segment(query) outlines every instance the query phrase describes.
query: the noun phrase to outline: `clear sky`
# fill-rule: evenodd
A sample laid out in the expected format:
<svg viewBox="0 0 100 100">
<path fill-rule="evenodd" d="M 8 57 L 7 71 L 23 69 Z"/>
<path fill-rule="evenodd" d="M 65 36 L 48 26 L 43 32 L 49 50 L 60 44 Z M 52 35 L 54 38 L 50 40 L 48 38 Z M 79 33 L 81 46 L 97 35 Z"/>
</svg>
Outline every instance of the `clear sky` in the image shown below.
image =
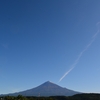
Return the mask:
<svg viewBox="0 0 100 100">
<path fill-rule="evenodd" d="M 15 92 L 33 88 L 49 80 L 63 87 L 74 90 L 82 92 L 95 92 L 100 93 L 100 31 L 99 33 L 100 25 L 100 0 L 0 0 L 0 94 Z M 65 72 L 67 74 L 64 76 Z"/>
</svg>

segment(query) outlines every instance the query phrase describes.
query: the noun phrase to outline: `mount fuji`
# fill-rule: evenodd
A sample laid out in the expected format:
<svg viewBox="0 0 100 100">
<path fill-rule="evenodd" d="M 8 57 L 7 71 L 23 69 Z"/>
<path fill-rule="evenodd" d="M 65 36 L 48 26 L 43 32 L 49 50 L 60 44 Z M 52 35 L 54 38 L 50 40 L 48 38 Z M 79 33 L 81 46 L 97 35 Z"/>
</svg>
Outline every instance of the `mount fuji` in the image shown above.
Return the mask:
<svg viewBox="0 0 100 100">
<path fill-rule="evenodd" d="M 49 81 L 46 82 L 34 88 L 27 90 L 15 93 L 11 93 L 6 95 L 15 96 L 19 95 L 28 96 L 71 96 L 76 94 L 80 94 L 80 92 L 75 91 L 65 88 L 62 87 L 56 84 Z"/>
</svg>

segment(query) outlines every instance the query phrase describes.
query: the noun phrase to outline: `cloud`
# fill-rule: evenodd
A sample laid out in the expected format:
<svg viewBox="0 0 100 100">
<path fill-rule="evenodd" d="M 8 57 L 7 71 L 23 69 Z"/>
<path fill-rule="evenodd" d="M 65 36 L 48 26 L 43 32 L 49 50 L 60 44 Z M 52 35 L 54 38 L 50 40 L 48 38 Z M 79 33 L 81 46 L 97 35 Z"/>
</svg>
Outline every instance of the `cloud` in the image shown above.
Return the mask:
<svg viewBox="0 0 100 100">
<path fill-rule="evenodd" d="M 100 26 L 100 22 L 96 22 L 98 23 L 95 25 Z"/>
<path fill-rule="evenodd" d="M 68 74 L 72 71 L 70 70 L 73 70 L 74 67 L 73 67 L 67 71 L 60 79 L 59 82 Z"/>
<path fill-rule="evenodd" d="M 99 29 L 100 23 L 99 21 L 96 25 L 98 26 L 98 31 L 95 33 L 90 41 L 86 46 L 80 53 L 78 56 L 78 57 L 72 65 L 70 69 L 59 79 L 59 82 L 63 80 L 62 79 L 66 77 L 76 66 L 84 52 L 90 47 L 96 38 L 100 31 Z"/>
</svg>

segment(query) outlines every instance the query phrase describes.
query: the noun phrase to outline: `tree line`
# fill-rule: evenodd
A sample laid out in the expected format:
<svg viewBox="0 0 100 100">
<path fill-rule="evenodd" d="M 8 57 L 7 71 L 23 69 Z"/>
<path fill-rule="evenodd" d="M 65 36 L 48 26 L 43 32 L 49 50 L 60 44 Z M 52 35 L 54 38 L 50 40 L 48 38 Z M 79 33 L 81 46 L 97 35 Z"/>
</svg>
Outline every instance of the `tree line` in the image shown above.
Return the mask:
<svg viewBox="0 0 100 100">
<path fill-rule="evenodd" d="M 28 96 L 26 97 L 21 95 L 15 96 L 6 96 L 0 97 L 0 100 L 100 100 L 100 94 L 95 94 L 92 93 L 88 94 L 77 94 L 73 96 L 56 96 L 44 97 L 40 97 Z"/>
</svg>

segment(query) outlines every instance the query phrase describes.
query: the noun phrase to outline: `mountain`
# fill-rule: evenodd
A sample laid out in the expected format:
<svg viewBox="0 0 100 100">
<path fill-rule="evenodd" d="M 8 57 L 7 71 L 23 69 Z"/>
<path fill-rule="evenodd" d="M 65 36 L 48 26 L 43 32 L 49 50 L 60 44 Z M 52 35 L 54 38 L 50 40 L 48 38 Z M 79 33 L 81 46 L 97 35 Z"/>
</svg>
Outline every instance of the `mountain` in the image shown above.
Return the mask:
<svg viewBox="0 0 100 100">
<path fill-rule="evenodd" d="M 24 91 L 16 93 L 9 94 L 7 95 L 15 96 L 19 95 L 28 96 L 70 96 L 81 93 L 79 92 L 75 92 L 77 91 L 70 90 L 66 88 L 64 88 L 55 84 L 51 82 L 48 81 L 44 83 L 37 87 Z"/>
</svg>

